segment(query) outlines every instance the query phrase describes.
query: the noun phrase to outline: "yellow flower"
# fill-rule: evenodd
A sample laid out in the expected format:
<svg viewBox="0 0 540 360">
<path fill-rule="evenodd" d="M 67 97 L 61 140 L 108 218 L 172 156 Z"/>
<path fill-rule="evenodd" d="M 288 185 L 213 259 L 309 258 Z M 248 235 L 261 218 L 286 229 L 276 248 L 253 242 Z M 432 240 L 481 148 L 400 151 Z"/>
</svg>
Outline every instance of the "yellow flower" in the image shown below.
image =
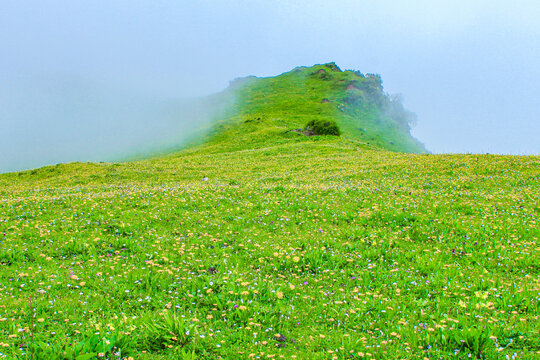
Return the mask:
<svg viewBox="0 0 540 360">
<path fill-rule="evenodd" d="M 292 284 L 289 284 L 289 288 L 292 290 L 296 289 L 294 288 L 296 287 Z"/>
<path fill-rule="evenodd" d="M 476 291 L 475 293 L 476 297 L 478 297 L 485 300 L 486 298 L 487 300 L 488 294 L 487 292 Z"/>
<path fill-rule="evenodd" d="M 293 257 L 293 261 L 296 263 L 300 261 L 300 258 L 298 256 L 294 256 L 296 257 Z"/>
<path fill-rule="evenodd" d="M 283 299 L 284 295 L 283 296 L 283 292 L 280 291 L 276 293 L 276 294 L 279 299 Z"/>
<path fill-rule="evenodd" d="M 42 318 L 38 318 L 37 321 L 37 322 L 41 323 L 45 321 L 46 320 Z"/>
<path fill-rule="evenodd" d="M 237 308 L 242 311 L 248 310 L 247 309 L 247 307 L 243 305 L 242 305 Z"/>
</svg>

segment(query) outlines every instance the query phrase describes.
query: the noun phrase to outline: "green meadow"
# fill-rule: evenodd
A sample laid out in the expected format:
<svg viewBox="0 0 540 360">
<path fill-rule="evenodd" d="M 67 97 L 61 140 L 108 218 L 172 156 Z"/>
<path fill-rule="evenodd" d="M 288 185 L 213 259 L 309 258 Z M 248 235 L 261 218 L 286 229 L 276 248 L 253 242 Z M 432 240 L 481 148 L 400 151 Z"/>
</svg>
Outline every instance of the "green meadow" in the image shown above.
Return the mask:
<svg viewBox="0 0 540 360">
<path fill-rule="evenodd" d="M 143 160 L 117 163 L 71 163 L 0 175 L 0 358 L 15 359 L 540 359 L 540 156 L 431 155 L 409 133 L 413 115 L 404 109 L 399 100 L 384 93 L 379 77 L 341 70 L 332 64 L 292 70 L 275 78 L 248 78 L 235 81 L 228 90 L 215 96 L 216 101 L 234 101 L 231 107 L 181 150 Z M 301 130 L 312 118 L 337 121 L 342 136 L 306 136 Z"/>
</svg>

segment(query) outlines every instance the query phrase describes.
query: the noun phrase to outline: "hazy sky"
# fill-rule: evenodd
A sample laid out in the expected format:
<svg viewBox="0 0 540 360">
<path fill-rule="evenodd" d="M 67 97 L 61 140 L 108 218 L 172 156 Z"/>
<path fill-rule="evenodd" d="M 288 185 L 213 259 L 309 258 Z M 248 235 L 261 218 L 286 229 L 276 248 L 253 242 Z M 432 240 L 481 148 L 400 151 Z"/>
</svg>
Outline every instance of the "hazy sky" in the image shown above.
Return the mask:
<svg viewBox="0 0 540 360">
<path fill-rule="evenodd" d="M 104 154 L 81 150 L 87 137 L 102 132 L 116 133 L 128 143 L 129 134 L 119 135 L 133 115 L 130 105 L 143 98 L 152 101 L 204 95 L 223 90 L 231 79 L 246 75 L 267 76 L 276 75 L 298 66 L 335 61 L 341 68 L 381 74 L 387 92 L 404 94 L 406 108 L 417 113 L 419 121 L 413 133 L 433 152 L 481 152 L 523 154 L 540 154 L 540 1 L 457 0 L 329 1 L 236 1 L 120 1 L 104 0 L 82 1 L 45 1 L 1 0 L 0 5 L 0 106 L 0 170 L 37 166 L 49 162 L 97 159 Z M 75 102 L 80 91 L 93 94 L 95 103 L 72 105 L 71 111 L 61 108 Z M 84 114 L 84 110 L 97 107 L 102 115 L 100 122 Z M 104 138 L 102 146 L 105 150 L 112 138 Z M 140 123 L 152 121 L 141 115 Z M 124 105 L 115 107 L 118 97 Z M 81 115 L 74 121 L 74 113 Z"/>
</svg>

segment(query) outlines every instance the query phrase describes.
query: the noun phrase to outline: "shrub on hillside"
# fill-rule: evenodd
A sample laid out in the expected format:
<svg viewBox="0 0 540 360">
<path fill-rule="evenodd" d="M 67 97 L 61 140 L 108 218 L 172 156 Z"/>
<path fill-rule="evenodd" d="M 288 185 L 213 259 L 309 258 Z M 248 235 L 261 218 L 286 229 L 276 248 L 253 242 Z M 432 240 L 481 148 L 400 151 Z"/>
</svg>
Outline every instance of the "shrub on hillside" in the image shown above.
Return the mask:
<svg viewBox="0 0 540 360">
<path fill-rule="evenodd" d="M 333 120 L 313 119 L 306 124 L 305 128 L 305 132 L 314 135 L 329 135 L 340 136 L 341 132 L 337 123 Z"/>
</svg>

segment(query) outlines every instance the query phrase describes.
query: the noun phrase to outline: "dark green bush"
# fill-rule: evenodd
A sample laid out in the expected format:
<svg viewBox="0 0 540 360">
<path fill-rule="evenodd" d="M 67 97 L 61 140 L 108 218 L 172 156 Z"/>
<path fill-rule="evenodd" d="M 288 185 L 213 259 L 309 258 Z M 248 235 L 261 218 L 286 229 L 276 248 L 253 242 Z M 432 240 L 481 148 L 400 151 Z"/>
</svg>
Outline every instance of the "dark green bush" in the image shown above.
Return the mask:
<svg viewBox="0 0 540 360">
<path fill-rule="evenodd" d="M 307 123 L 304 129 L 305 133 L 309 133 L 312 135 L 329 135 L 340 136 L 341 132 L 337 123 L 333 120 L 313 119 Z"/>
</svg>

